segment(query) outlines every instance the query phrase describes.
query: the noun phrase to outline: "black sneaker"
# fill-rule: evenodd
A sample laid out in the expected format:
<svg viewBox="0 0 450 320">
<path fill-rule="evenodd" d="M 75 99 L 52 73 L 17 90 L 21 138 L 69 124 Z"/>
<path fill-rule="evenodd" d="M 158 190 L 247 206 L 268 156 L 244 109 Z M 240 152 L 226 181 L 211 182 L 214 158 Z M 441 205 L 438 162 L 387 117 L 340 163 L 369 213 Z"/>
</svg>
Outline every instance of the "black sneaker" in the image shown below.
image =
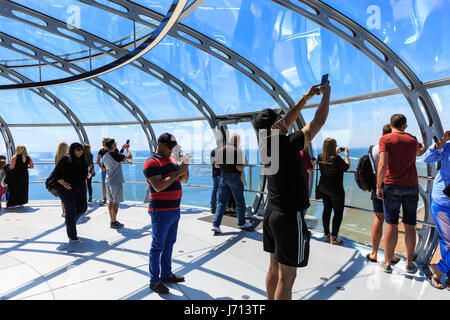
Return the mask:
<svg viewBox="0 0 450 320">
<path fill-rule="evenodd" d="M 184 282 L 185 280 L 183 276 L 178 276 L 174 274 L 172 274 L 172 275 L 166 278 L 162 278 L 161 281 L 167 283 L 173 283 L 180 282 Z"/>
<path fill-rule="evenodd" d="M 110 228 L 114 229 L 118 229 L 124 227 L 124 224 L 123 224 L 116 220 L 115 222 L 111 222 L 110 224 Z"/>
<path fill-rule="evenodd" d="M 157 282 L 159 283 L 150 283 L 150 289 L 157 293 L 162 294 L 167 294 L 169 293 L 169 289 L 161 282 Z"/>
</svg>

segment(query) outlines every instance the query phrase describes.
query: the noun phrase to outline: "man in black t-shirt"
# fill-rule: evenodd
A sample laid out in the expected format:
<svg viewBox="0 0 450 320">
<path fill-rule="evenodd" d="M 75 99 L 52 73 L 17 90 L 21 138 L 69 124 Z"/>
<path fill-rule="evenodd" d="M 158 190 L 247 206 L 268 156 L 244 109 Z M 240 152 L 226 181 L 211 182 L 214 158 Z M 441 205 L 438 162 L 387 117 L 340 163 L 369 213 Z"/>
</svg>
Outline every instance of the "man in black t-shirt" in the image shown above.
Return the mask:
<svg viewBox="0 0 450 320">
<path fill-rule="evenodd" d="M 296 276 L 296 268 L 307 266 L 309 254 L 309 232 L 304 219 L 304 212 L 309 206 L 309 196 L 299 152 L 306 148 L 324 124 L 327 118 L 329 109 L 330 90 L 329 81 L 319 89 L 319 85 L 311 86 L 308 91 L 283 118 L 272 109 L 264 109 L 255 117 L 253 124 L 259 135 L 261 159 L 265 158 L 264 150 L 268 151 L 267 155 L 271 165 L 265 172 L 268 176 L 268 203 L 263 224 L 263 239 L 264 251 L 270 252 L 270 265 L 266 280 L 267 299 L 286 300 L 292 298 L 292 289 Z M 287 135 L 288 129 L 295 121 L 308 100 L 323 93 L 322 99 L 317 109 L 313 120 L 297 132 Z"/>
</svg>

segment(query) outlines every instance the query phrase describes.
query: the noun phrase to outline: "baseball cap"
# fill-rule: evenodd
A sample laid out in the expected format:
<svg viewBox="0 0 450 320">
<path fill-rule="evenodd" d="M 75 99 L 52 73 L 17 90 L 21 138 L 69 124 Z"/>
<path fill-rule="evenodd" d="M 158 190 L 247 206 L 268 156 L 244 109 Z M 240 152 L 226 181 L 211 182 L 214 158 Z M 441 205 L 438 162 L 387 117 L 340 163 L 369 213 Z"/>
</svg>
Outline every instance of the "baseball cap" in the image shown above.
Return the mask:
<svg viewBox="0 0 450 320">
<path fill-rule="evenodd" d="M 160 135 L 158 139 L 158 143 L 162 143 L 169 147 L 171 149 L 173 149 L 177 144 L 177 142 L 175 136 L 169 133 L 164 133 Z"/>
<path fill-rule="evenodd" d="M 272 126 L 275 122 L 278 116 L 285 112 L 282 111 L 284 110 L 275 110 L 268 108 L 266 108 L 256 115 L 255 119 L 253 121 L 254 126 L 256 130 L 265 129 L 270 130 Z"/>
</svg>

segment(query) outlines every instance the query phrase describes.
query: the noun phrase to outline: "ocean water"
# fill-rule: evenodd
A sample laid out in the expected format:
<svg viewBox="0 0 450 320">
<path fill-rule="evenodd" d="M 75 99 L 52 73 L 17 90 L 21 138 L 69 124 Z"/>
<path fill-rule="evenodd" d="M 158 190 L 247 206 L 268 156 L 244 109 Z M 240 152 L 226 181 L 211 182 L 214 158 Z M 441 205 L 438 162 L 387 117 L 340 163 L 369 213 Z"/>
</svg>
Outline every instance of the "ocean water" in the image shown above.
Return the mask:
<svg viewBox="0 0 450 320">
<path fill-rule="evenodd" d="M 341 228 L 341 235 L 364 243 L 370 243 L 370 230 L 373 219 L 372 213 L 368 212 L 346 209 L 344 213 L 344 218 Z M 370 199 L 370 193 L 360 190 L 356 184 L 353 173 L 344 174 L 344 186 L 346 193 L 346 205 L 364 208 L 372 210 L 372 203 Z M 204 186 L 212 186 L 211 169 L 209 162 L 209 150 L 199 154 L 195 154 L 191 162 L 205 164 L 205 166 L 191 166 L 188 184 Z M 46 165 L 37 165 L 43 162 L 52 162 L 55 154 L 48 152 L 29 153 L 36 165 L 34 169 L 29 170 L 30 182 L 44 182 L 54 168 L 54 164 Z M 143 173 L 143 164 L 149 155 L 149 151 L 133 151 L 133 162 L 142 164 L 123 164 L 124 179 L 128 182 L 146 183 Z M 183 186 L 182 204 L 205 207 L 210 208 L 211 189 Z M 124 184 L 124 195 L 125 201 L 144 201 L 147 190 L 145 184 Z M 35 184 L 31 183 L 29 189 L 29 200 L 50 199 L 56 199 L 45 188 L 43 183 Z M 253 167 L 251 176 L 252 180 L 250 184 L 250 168 L 246 167 L 245 171 L 247 184 L 246 189 L 258 190 L 260 169 Z M 316 218 L 316 228 L 321 229 L 322 204 L 313 202 L 307 214 Z M 351 170 L 355 170 L 360 157 L 367 153 L 367 149 L 350 149 Z M 93 200 L 102 200 L 101 183 L 93 183 Z M 416 164 L 419 176 L 426 176 L 426 166 L 419 158 Z M 252 206 L 256 193 L 245 192 L 246 206 Z M 246 150 L 247 159 L 258 159 L 258 150 Z M 102 182 L 100 170 L 96 164 L 96 175 L 92 181 Z M 314 150 L 315 158 L 321 150 Z M 426 182 L 421 182 L 422 187 L 426 187 Z M 249 164 L 257 164 L 256 160 Z M 98 155 L 94 154 L 94 161 Z M 421 200 L 419 207 L 423 205 Z"/>
</svg>

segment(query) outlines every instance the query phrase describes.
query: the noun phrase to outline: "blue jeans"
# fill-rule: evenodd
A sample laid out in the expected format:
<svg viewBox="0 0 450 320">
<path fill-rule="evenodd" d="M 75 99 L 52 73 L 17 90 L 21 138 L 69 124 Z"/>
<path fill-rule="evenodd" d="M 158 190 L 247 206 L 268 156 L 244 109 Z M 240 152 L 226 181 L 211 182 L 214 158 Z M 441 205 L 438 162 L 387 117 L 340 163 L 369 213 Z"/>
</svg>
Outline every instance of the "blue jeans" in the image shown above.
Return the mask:
<svg viewBox="0 0 450 320">
<path fill-rule="evenodd" d="M 152 242 L 149 254 L 149 260 L 150 282 L 151 284 L 161 281 L 161 278 L 166 278 L 172 275 L 172 268 L 171 263 L 173 246 L 176 241 L 179 219 L 180 221 L 180 209 L 175 210 L 163 211 L 156 210 L 153 212 L 149 212 L 152 223 Z"/>
<path fill-rule="evenodd" d="M 439 239 L 441 255 L 441 259 L 437 265 L 437 267 L 442 273 L 446 273 L 449 278 L 450 276 L 450 208 L 438 205 L 431 197 L 431 210 L 439 235 Z"/>
<path fill-rule="evenodd" d="M 210 208 L 212 209 L 216 209 L 217 203 L 217 195 L 219 186 L 220 176 L 213 176 L 213 187 L 211 197 Z"/>
<path fill-rule="evenodd" d="M 236 203 L 236 210 L 238 227 L 245 224 L 245 213 L 246 207 L 244 195 L 244 186 L 241 180 L 241 174 L 235 174 L 223 173 L 220 177 L 219 190 L 219 198 L 218 203 L 213 222 L 213 226 L 218 227 L 220 226 L 227 204 L 232 194 L 234 198 Z"/>
<path fill-rule="evenodd" d="M 418 187 L 409 187 L 390 184 L 384 184 L 384 198 L 383 203 L 385 218 L 385 222 L 391 224 L 398 224 L 400 209 L 402 207 L 403 214 L 402 223 L 410 225 L 416 225 L 417 212 L 417 208 L 419 199 L 419 191 Z"/>
</svg>

